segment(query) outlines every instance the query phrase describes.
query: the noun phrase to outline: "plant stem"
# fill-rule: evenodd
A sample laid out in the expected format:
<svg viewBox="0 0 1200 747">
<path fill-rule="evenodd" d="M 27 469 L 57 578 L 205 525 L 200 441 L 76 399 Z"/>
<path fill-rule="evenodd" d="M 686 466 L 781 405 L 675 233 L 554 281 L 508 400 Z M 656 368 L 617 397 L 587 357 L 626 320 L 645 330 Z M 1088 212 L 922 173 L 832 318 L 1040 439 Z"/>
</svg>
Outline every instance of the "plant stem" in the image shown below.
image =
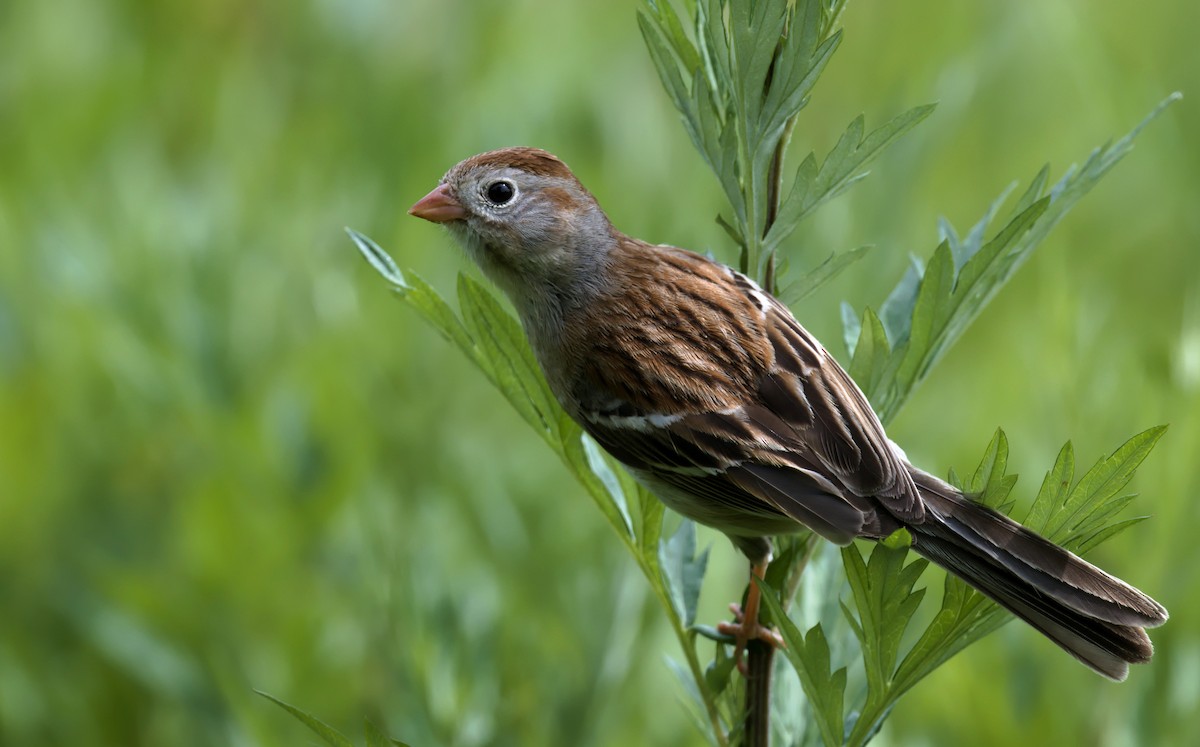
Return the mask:
<svg viewBox="0 0 1200 747">
<path fill-rule="evenodd" d="M 743 747 L 766 747 L 770 740 L 770 702 L 771 676 L 775 651 L 774 646 L 756 639 L 748 642 L 745 653 L 747 660 L 745 707 L 743 722 L 744 730 Z"/>
<path fill-rule="evenodd" d="M 768 176 L 767 213 L 763 233 L 764 240 L 777 219 L 782 191 L 784 153 L 789 142 L 797 117 L 793 116 L 788 121 L 773 155 Z M 764 290 L 773 295 L 777 293 L 776 265 L 774 251 L 767 258 L 762 282 Z M 768 75 L 768 85 L 770 80 L 770 75 Z"/>
<path fill-rule="evenodd" d="M 747 665 L 746 677 L 747 681 L 743 715 L 744 734 L 743 747 L 769 747 L 770 737 L 770 700 L 771 680 L 775 650 L 772 645 L 757 639 L 749 642 L 746 647 Z M 780 205 L 784 156 L 796 118 L 794 114 L 788 121 L 773 153 L 767 178 L 767 190 L 766 211 L 761 236 L 754 239 L 764 240 L 777 218 Z M 762 276 L 759 280 L 766 291 L 773 295 L 776 291 L 775 260 L 773 251 L 766 259 Z M 764 97 L 770 88 L 777 59 L 783 44 L 781 39 L 776 47 L 775 56 L 765 78 Z"/>
</svg>

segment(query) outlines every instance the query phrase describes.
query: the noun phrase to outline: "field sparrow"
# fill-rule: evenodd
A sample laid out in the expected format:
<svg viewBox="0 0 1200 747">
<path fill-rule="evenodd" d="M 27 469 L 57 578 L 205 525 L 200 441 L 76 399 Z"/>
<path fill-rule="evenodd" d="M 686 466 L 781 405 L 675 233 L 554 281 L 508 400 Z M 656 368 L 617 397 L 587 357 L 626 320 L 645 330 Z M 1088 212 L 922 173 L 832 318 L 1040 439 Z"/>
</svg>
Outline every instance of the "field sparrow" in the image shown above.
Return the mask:
<svg viewBox="0 0 1200 747">
<path fill-rule="evenodd" d="M 769 536 L 808 529 L 841 546 L 858 537 L 878 540 L 905 526 L 913 537 L 913 549 L 1001 604 L 1095 671 L 1117 681 L 1126 678 L 1129 664 L 1149 661 L 1153 647 L 1143 628 L 1163 624 L 1168 611 L 1150 597 L 995 511 L 972 501 L 947 483 L 912 466 L 887 436 L 863 393 L 822 345 L 796 321 L 787 308 L 742 274 L 687 250 L 635 240 L 614 228 L 597 202 L 559 159 L 542 150 L 519 147 L 485 153 L 460 162 L 409 213 L 447 227 L 486 274 L 512 301 L 552 390 L 569 415 L 671 509 L 729 535 L 760 577 L 771 555 Z M 774 636 L 757 623 L 758 586 L 752 584 L 740 622 L 724 626 L 738 638 L 738 654 L 749 638 Z"/>
</svg>

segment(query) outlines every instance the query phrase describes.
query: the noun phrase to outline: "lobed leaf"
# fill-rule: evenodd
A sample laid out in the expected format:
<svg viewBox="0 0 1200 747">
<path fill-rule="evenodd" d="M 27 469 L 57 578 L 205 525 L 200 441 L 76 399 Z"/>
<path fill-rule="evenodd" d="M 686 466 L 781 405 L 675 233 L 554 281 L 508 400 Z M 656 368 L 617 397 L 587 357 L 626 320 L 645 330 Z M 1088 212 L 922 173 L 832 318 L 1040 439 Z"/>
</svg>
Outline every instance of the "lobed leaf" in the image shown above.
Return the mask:
<svg viewBox="0 0 1200 747">
<path fill-rule="evenodd" d="M 784 288 L 779 294 L 779 299 L 789 306 L 798 303 L 835 278 L 844 270 L 865 256 L 871 248 L 870 246 L 861 246 L 851 250 L 833 252 L 821 263 Z"/>
<path fill-rule="evenodd" d="M 1106 525 L 1089 533 L 1080 534 L 1076 537 L 1068 538 L 1063 545 L 1080 554 L 1085 554 L 1095 547 L 1131 527 L 1150 517 L 1140 516 Z"/>
<path fill-rule="evenodd" d="M 1026 524 L 1036 531 L 1057 526 L 1058 532 L 1049 536 L 1075 552 L 1084 552 L 1144 519 L 1140 517 L 1115 522 L 1115 515 L 1130 503 L 1132 496 L 1115 494 L 1123 487 L 1163 433 L 1165 427 L 1157 427 L 1134 436 L 1107 458 L 1102 459 L 1071 489 L 1074 457 L 1070 442 L 1062 448 L 1042 485 Z M 962 649 L 997 629 L 1012 618 L 1007 612 L 954 576 L 947 574 L 941 607 L 930 624 L 904 658 L 896 672 L 888 697 L 893 700 Z M 1003 431 L 998 430 L 989 445 L 980 464 L 963 488 L 983 493 L 984 502 L 995 507 L 1004 498 L 988 499 L 999 488 L 998 496 L 1006 496 L 1017 476 L 1006 474 L 1008 446 Z"/>
<path fill-rule="evenodd" d="M 902 660 L 895 674 L 887 699 L 894 702 L 914 685 L 964 648 L 997 629 L 1012 618 L 997 605 L 982 594 L 976 591 L 955 576 L 947 574 L 944 581 L 942 602 L 937 614 Z"/>
<path fill-rule="evenodd" d="M 832 26 L 822 22 L 819 3 L 809 2 L 791 9 L 788 31 L 780 43 L 769 88 L 764 98 L 760 129 L 764 132 L 782 131 L 789 120 L 793 119 L 807 103 L 812 89 L 839 45 L 842 37 L 841 32 L 830 33 Z"/>
<path fill-rule="evenodd" d="M 1068 440 L 1061 449 L 1052 468 L 1046 475 L 1032 506 L 1023 523 L 1032 530 L 1046 535 L 1046 528 L 1054 508 L 1064 502 L 1069 492 L 1074 476 L 1074 453 L 1072 443 Z"/>
<path fill-rule="evenodd" d="M 781 206 L 778 219 L 771 228 L 764 243 L 767 252 L 774 251 L 799 223 L 823 203 L 841 194 L 855 182 L 867 175 L 862 169 L 868 164 L 886 147 L 932 113 L 936 105 L 930 104 L 914 108 L 894 118 L 864 137 L 864 120 L 861 115 L 853 120 L 823 162 L 819 170 L 814 170 L 815 160 L 811 154 L 804 162 L 813 159 L 811 164 L 801 166 L 788 196 Z M 826 54 L 832 54 L 834 43 Z"/>
<path fill-rule="evenodd" d="M 745 123 L 751 152 L 755 151 L 755 140 L 763 136 L 760 118 L 767 79 L 776 56 L 776 49 L 787 21 L 788 3 L 781 0 L 761 0 L 755 3 L 732 3 L 728 5 L 729 20 L 727 28 L 730 40 L 731 58 L 734 85 L 733 92 L 739 108 L 741 121 Z"/>
<path fill-rule="evenodd" d="M 1155 108 L 1141 123 L 1115 144 L 1095 149 L 1082 166 L 1069 168 L 1059 182 L 1045 195 L 1048 169 L 1042 168 L 1017 200 L 1006 225 L 989 243 L 982 243 L 988 226 L 1012 190 L 1010 186 L 996 199 L 963 240 L 944 219 L 939 224 L 940 243 L 923 272 L 918 267 L 919 287 L 913 294 L 914 272 L 911 268 L 889 296 L 880 315 L 893 346 L 893 355 L 902 357 L 895 379 L 882 389 L 865 390 L 884 423 L 888 422 L 938 361 L 1063 216 L 1085 194 L 1131 149 L 1135 136 L 1166 107 L 1180 97 L 1174 93 Z M 812 201 L 816 185 L 797 192 L 803 201 Z M 846 326 L 847 338 L 852 330 Z"/>
<path fill-rule="evenodd" d="M 861 644 L 868 686 L 868 700 L 883 698 L 891 681 L 903 635 L 925 592 L 924 588 L 914 590 L 915 583 L 928 564 L 928 560 L 920 559 L 904 564 L 911 539 L 906 530 L 900 529 L 891 537 L 873 547 L 868 560 L 864 562 L 861 552 L 853 545 L 842 549 L 843 560 L 858 616 L 857 620 L 843 604 L 843 611 Z"/>
<path fill-rule="evenodd" d="M 1057 462 L 1051 474 L 1056 474 L 1057 488 L 1048 490 L 1045 483 L 1030 513 L 1031 524 L 1053 541 L 1062 542 L 1081 529 L 1089 533 L 1096 528 L 1097 518 L 1106 519 L 1130 501 L 1120 493 L 1132 478 L 1135 471 L 1165 432 L 1167 426 L 1158 426 L 1142 432 L 1131 438 L 1109 456 L 1101 459 L 1067 492 L 1061 486 L 1063 476 L 1068 482 L 1071 474 Z M 1065 445 L 1058 461 L 1064 461 L 1064 453 L 1071 455 Z M 1052 479 L 1048 474 L 1047 483 Z"/>
<path fill-rule="evenodd" d="M 946 574 L 940 608 L 914 645 L 905 655 L 896 669 L 885 697 L 876 701 L 875 708 L 883 713 L 910 688 L 959 651 L 1011 619 L 999 606 L 955 576 Z M 965 487 L 987 494 L 988 486 L 1010 485 L 1015 476 L 1005 474 L 1008 448 L 1003 432 L 998 430 L 989 444 L 982 460 Z"/>
<path fill-rule="evenodd" d="M 832 670 L 829 644 L 821 624 L 814 625 L 805 636 L 787 615 L 773 588 L 755 579 L 761 589 L 763 604 L 779 628 L 779 632 L 787 646 L 782 650 L 798 675 L 804 692 L 809 702 L 822 739 L 826 745 L 842 745 L 844 736 L 844 701 L 847 676 L 846 668 Z"/>
<path fill-rule="evenodd" d="M 1006 507 L 1012 508 L 1006 501 L 1017 481 L 1017 475 L 1006 473 L 1009 450 L 1008 441 L 1003 429 L 997 429 L 985 452 L 983 459 L 969 480 L 960 488 L 984 505 L 1007 513 Z"/>
<path fill-rule="evenodd" d="M 688 37 L 678 16 L 669 0 L 663 0 L 656 2 L 649 0 L 646 5 L 657 24 L 659 30 L 670 43 L 673 51 L 683 68 L 690 72 L 700 67 L 701 63 L 699 53 L 696 47 Z"/>
</svg>

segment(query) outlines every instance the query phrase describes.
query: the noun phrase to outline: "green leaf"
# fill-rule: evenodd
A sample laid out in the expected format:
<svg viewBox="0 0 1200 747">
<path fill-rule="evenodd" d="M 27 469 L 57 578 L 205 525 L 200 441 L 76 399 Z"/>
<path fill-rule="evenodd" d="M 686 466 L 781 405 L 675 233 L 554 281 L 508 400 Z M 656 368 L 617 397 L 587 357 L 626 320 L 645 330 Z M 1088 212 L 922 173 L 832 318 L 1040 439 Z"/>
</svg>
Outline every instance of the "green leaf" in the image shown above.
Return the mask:
<svg viewBox="0 0 1200 747">
<path fill-rule="evenodd" d="M 859 617 L 856 621 L 846 607 L 842 607 L 862 645 L 868 685 L 866 698 L 848 743 L 861 745 L 876 731 L 897 700 L 914 684 L 960 650 L 1005 622 L 1009 617 L 994 604 L 956 577 L 947 575 L 940 610 L 897 666 L 899 645 L 925 589 L 914 590 L 915 581 L 928 565 L 923 559 L 903 566 L 904 550 L 912 539 L 902 530 L 875 546 L 867 563 L 856 549 L 844 547 L 845 564 Z M 978 466 L 961 488 L 993 507 L 1005 501 L 1017 477 L 1006 473 L 1009 446 L 1003 431 L 997 429 Z"/>
<path fill-rule="evenodd" d="M 1004 254 L 1006 249 L 1022 239 L 1048 207 L 1048 199 L 1044 198 L 1033 204 L 1015 218 L 989 242 L 966 259 L 961 269 L 957 271 L 948 306 L 938 309 L 938 328 L 920 372 L 923 377 L 945 351 L 949 342 L 957 339 L 999 288 L 998 274 L 1003 273 L 1012 260 Z"/>
<path fill-rule="evenodd" d="M 400 295 L 404 301 L 414 308 L 445 338 L 460 348 L 476 365 L 490 375 L 488 371 L 473 338 L 458 316 L 439 294 L 420 277 L 413 275 L 410 289 Z"/>
<path fill-rule="evenodd" d="M 895 380 L 882 391 L 867 392 L 882 421 L 888 423 L 921 381 L 1068 210 L 1086 193 L 1131 149 L 1136 134 L 1180 96 L 1173 93 L 1118 143 L 1094 150 L 1081 168 L 1071 167 L 1047 195 L 1043 194 L 1049 170 L 1042 168 L 1016 203 L 1005 227 L 989 243 L 982 243 L 988 226 L 1011 191 L 1011 186 L 990 204 L 984 216 L 961 241 L 947 221 L 940 222 L 942 240 L 931 259 L 915 296 L 911 293 L 913 277 L 911 269 L 889 297 L 889 306 L 880 314 L 893 345 L 893 355 L 903 357 Z M 800 193 L 804 201 L 812 201 L 812 195 Z"/>
<path fill-rule="evenodd" d="M 581 434 L 580 439 L 586 459 L 587 469 L 600 480 L 620 518 L 618 533 L 623 528 L 626 534 L 633 538 L 634 527 L 629 512 L 625 486 L 603 452 L 593 439 L 585 434 Z M 602 511 L 609 517 L 611 523 L 617 524 L 607 507 L 602 507 Z"/>
<path fill-rule="evenodd" d="M 892 702 L 900 698 L 905 692 L 964 648 L 997 629 L 1013 618 L 996 604 L 955 576 L 947 574 L 944 582 L 942 603 L 938 612 L 914 645 L 905 656 L 896 670 L 888 696 Z"/>
<path fill-rule="evenodd" d="M 343 735 L 315 717 L 263 691 L 255 690 L 255 692 L 287 711 L 304 724 L 321 738 L 324 742 L 332 747 L 353 747 L 353 743 Z"/>
<path fill-rule="evenodd" d="M 715 647 L 715 655 L 714 659 L 705 670 L 705 682 L 711 692 L 718 695 L 727 689 L 734 671 L 736 663 L 727 646 L 720 645 Z"/>
<path fill-rule="evenodd" d="M 1135 436 L 1106 458 L 1102 459 L 1072 488 L 1074 453 L 1069 441 L 1060 451 L 1045 479 L 1026 522 L 1035 531 L 1058 527 L 1057 531 L 1049 536 L 1069 549 L 1082 553 L 1141 521 L 1144 516 L 1113 522 L 1116 513 L 1128 505 L 1132 497 L 1120 492 L 1166 428 L 1158 426 Z M 941 608 L 898 668 L 889 695 L 892 701 L 962 649 L 997 629 L 1012 617 L 1004 610 L 954 576 L 947 574 Z M 997 496 L 1007 496 L 1016 475 L 1004 475 L 1009 446 L 1003 432 L 998 430 L 974 474 L 964 487 L 982 493 L 986 503 L 993 506 L 1004 498 L 989 501 L 988 496 L 998 489 Z"/>
<path fill-rule="evenodd" d="M 708 557 L 707 548 L 697 556 L 695 526 L 690 520 L 684 519 L 672 537 L 660 543 L 659 562 L 676 613 L 686 626 L 694 625 L 697 606 Z"/>
<path fill-rule="evenodd" d="M 680 60 L 667 46 L 667 31 L 663 28 L 661 20 L 653 17 L 643 9 L 638 9 L 637 22 L 653 63 L 658 73 L 663 86 L 675 107 L 688 122 L 692 119 L 691 104 L 691 95 L 681 76 L 679 68 Z M 689 126 L 689 132 L 695 145 L 703 151 L 703 144 L 697 141 L 697 133 Z M 685 66 L 694 74 L 698 69 L 698 65 Z"/>
<path fill-rule="evenodd" d="M 699 53 L 695 46 L 687 36 L 682 24 L 672 5 L 670 0 L 662 0 L 658 2 L 650 1 L 646 3 L 650 13 L 657 24 L 658 29 L 670 43 L 673 51 L 686 71 L 691 72 L 699 68 L 701 64 Z"/>
<path fill-rule="evenodd" d="M 663 522 L 665 514 L 665 506 L 659 499 L 644 488 L 638 485 L 637 490 L 640 506 L 640 523 L 638 531 L 638 543 L 641 554 L 648 563 L 652 562 L 657 569 L 658 550 L 663 531 Z"/>
<path fill-rule="evenodd" d="M 997 429 L 985 452 L 983 459 L 970 478 L 961 488 L 967 494 L 981 494 L 987 486 L 993 475 L 998 472 L 1002 475 L 1006 467 L 1009 449 L 1007 439 L 1002 429 Z"/>
<path fill-rule="evenodd" d="M 861 644 L 868 685 L 868 704 L 883 699 L 891 681 L 903 635 L 925 592 L 924 588 L 913 591 L 915 583 L 928 564 L 926 559 L 916 559 L 906 565 L 907 549 L 912 540 L 904 529 L 872 548 L 869 560 L 865 562 L 859 550 L 852 545 L 842 549 L 843 560 L 858 616 L 857 620 L 843 604 L 843 610 Z M 868 728 L 865 723 L 855 730 Z"/>
<path fill-rule="evenodd" d="M 347 232 L 364 257 L 392 286 L 394 290 L 445 338 L 452 342 L 476 364 L 481 366 L 474 340 L 453 310 L 432 287 L 415 275 L 410 282 L 399 269 L 392 258 L 370 238 L 347 227 Z"/>
<path fill-rule="evenodd" d="M 1005 280 L 1021 266 L 1034 248 L 1081 198 L 1089 192 L 1133 147 L 1134 141 L 1143 129 L 1169 106 L 1183 97 L 1176 91 L 1159 103 L 1137 126 L 1115 143 L 1094 149 L 1082 166 L 1069 168 L 1061 179 L 1050 191 L 1051 206 L 1037 224 L 1013 251 L 1013 260 L 1006 269 Z M 1038 173 L 1043 185 L 1045 181 L 1044 174 Z"/>
<path fill-rule="evenodd" d="M 864 257 L 872 247 L 861 246 L 847 251 L 833 252 L 821 263 L 784 288 L 778 296 L 788 306 L 798 303 L 832 280 L 848 267 Z"/>
<path fill-rule="evenodd" d="M 955 260 L 955 266 L 956 272 L 961 270 L 968 260 L 975 256 L 982 247 L 987 229 L 1002 206 L 1016 186 L 1015 181 L 993 200 L 985 214 L 972 228 L 965 240 L 960 240 L 957 233 L 947 219 L 943 218 L 939 219 L 939 235 L 940 239 L 948 242 Z M 1032 203 L 1016 213 L 1019 214 L 1026 211 Z M 1044 166 L 1041 173 L 1047 172 Z"/>
<path fill-rule="evenodd" d="M 727 221 L 721 214 L 716 217 L 717 223 L 735 243 L 744 251 L 743 238 L 736 228 Z"/>
<path fill-rule="evenodd" d="M 882 389 L 890 379 L 892 360 L 891 349 L 881 320 L 868 308 L 864 313 L 862 322 L 858 326 L 861 331 L 854 346 L 848 372 L 863 391 L 868 393 Z"/>
<path fill-rule="evenodd" d="M 1139 516 L 1105 526 L 1092 532 L 1079 535 L 1077 538 L 1070 538 L 1064 542 L 1064 546 L 1080 554 L 1085 554 L 1095 547 L 1131 527 L 1149 518 L 1148 516 Z"/>
<path fill-rule="evenodd" d="M 890 550 L 903 550 L 907 551 L 913 544 L 913 538 L 907 529 L 902 527 L 891 534 L 879 542 L 885 547 Z"/>
<path fill-rule="evenodd" d="M 802 59 L 795 59 L 792 65 L 784 64 L 793 49 L 785 42 L 782 55 L 777 57 L 777 67 L 764 103 L 758 127 L 760 135 L 758 141 L 750 143 L 756 166 L 756 173 L 765 176 L 768 166 L 781 137 L 789 130 L 789 124 L 807 104 L 812 90 L 841 43 L 842 34 L 839 30 L 828 37 L 809 53 L 800 52 Z"/>
<path fill-rule="evenodd" d="M 1089 519 L 1115 501 L 1122 501 L 1121 492 L 1132 478 L 1135 471 L 1166 431 L 1167 426 L 1157 426 L 1135 435 L 1110 455 L 1099 460 L 1064 497 L 1061 490 L 1048 491 L 1043 487 L 1044 496 L 1040 494 L 1030 514 L 1031 521 L 1038 519 L 1037 528 L 1054 541 L 1063 542 L 1082 526 L 1090 526 Z"/>
<path fill-rule="evenodd" d="M 900 349 L 908 342 L 911 326 L 911 318 L 925 269 L 924 264 L 916 256 L 911 256 L 907 270 L 893 290 L 880 306 L 878 314 L 893 348 Z"/>
<path fill-rule="evenodd" d="M 845 667 L 832 672 L 830 649 L 824 630 L 820 624 L 814 625 L 805 636 L 787 615 L 773 588 L 755 579 L 762 591 L 761 600 L 775 622 L 786 645 L 782 650 L 798 675 L 825 745 L 842 745 L 844 736 L 844 702 L 847 674 Z"/>
<path fill-rule="evenodd" d="M 366 739 L 368 747 L 410 747 L 407 744 L 399 740 L 387 737 L 371 720 L 365 719 L 365 729 Z"/>
<path fill-rule="evenodd" d="M 523 331 L 518 323 L 486 289 L 466 275 L 459 274 L 459 301 L 466 323 L 477 343 L 481 359 L 486 362 L 484 370 L 521 416 L 545 439 L 554 444 L 558 443 L 558 405 L 543 376 Z"/>
<path fill-rule="evenodd" d="M 1012 246 L 1046 208 L 1048 201 L 1044 198 L 1015 218 L 991 241 L 967 261 L 960 272 L 956 273 L 954 260 L 948 240 L 937 247 L 924 272 L 911 312 L 911 324 L 907 332 L 905 345 L 894 347 L 894 354 L 900 358 L 894 381 L 884 391 L 869 391 L 868 395 L 885 423 L 890 420 L 911 392 L 974 319 L 994 292 L 1005 261 L 1004 251 Z M 903 314 L 893 310 L 891 317 L 903 319 Z"/>
<path fill-rule="evenodd" d="M 1074 453 L 1072 443 L 1068 440 L 1061 449 L 1051 470 L 1047 473 L 1037 496 L 1023 523 L 1029 528 L 1038 533 L 1045 534 L 1047 524 L 1053 511 L 1066 500 L 1074 477 Z"/>
<path fill-rule="evenodd" d="M 813 88 L 841 43 L 842 35 L 840 29 L 824 38 L 813 22 L 817 4 L 809 1 L 801 10 L 806 14 L 800 34 L 795 31 L 796 19 L 792 18 L 793 31 L 784 39 L 780 52 L 776 57 L 776 64 L 770 88 L 767 93 L 763 105 L 760 128 L 763 133 L 774 133 L 783 131 L 787 125 L 806 105 Z"/>
<path fill-rule="evenodd" d="M 1091 532 L 1098 527 L 1108 524 L 1111 518 L 1122 511 L 1136 498 L 1136 494 L 1126 494 L 1097 506 L 1082 519 L 1076 523 L 1072 535 L 1079 535 Z"/>
<path fill-rule="evenodd" d="M 984 505 L 1006 513 L 1006 501 L 1017 481 L 1017 475 L 1006 474 L 1007 461 L 1009 452 L 1008 440 L 1003 430 L 997 429 L 980 464 L 962 489 L 965 493 L 975 496 L 978 501 Z"/>
<path fill-rule="evenodd" d="M 747 125 L 751 153 L 756 149 L 756 140 L 763 136 L 760 119 L 766 81 L 787 19 L 787 3 L 764 1 L 754 3 L 732 3 L 728 4 L 730 47 L 735 86 L 733 90 L 743 120 Z"/>
<path fill-rule="evenodd" d="M 851 360 L 857 351 L 857 344 L 862 332 L 862 325 L 853 306 L 844 300 L 839 306 L 843 328 L 843 341 Z"/>
<path fill-rule="evenodd" d="M 562 457 L 576 478 L 623 541 L 632 546 L 633 542 L 630 518 L 626 507 L 610 491 L 610 487 L 622 488 L 621 483 L 590 439 L 577 425 L 570 423 L 572 430 L 564 432 L 564 438 L 560 445 Z"/>
<path fill-rule="evenodd" d="M 343 228 L 367 261 L 390 283 L 399 291 L 406 291 L 409 287 L 402 272 L 391 257 L 375 242 L 365 235 L 348 227 Z"/>
<path fill-rule="evenodd" d="M 930 114 L 936 106 L 931 104 L 917 107 L 894 118 L 864 137 L 864 123 L 861 115 L 853 120 L 816 173 L 811 166 L 800 168 L 792 188 L 780 209 L 778 220 L 771 228 L 764 245 L 767 252 L 773 252 L 799 223 L 823 203 L 837 196 L 867 174 L 861 170 L 885 148 Z"/>
</svg>

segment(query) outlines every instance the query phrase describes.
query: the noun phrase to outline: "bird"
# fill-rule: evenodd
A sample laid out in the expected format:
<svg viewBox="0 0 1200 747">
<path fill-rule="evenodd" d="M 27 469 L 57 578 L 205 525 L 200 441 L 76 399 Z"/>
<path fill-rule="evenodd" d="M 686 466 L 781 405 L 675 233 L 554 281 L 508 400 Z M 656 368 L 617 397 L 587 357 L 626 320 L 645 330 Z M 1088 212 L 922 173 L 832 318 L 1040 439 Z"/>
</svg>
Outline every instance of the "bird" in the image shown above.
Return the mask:
<svg viewBox="0 0 1200 747">
<path fill-rule="evenodd" d="M 887 434 L 865 395 L 824 346 L 799 323 L 787 307 L 744 274 L 692 251 L 635 239 L 617 230 L 599 204 L 561 159 L 539 148 L 511 147 L 475 155 L 455 165 L 408 213 L 446 227 L 480 269 L 511 301 L 550 389 L 567 414 L 662 502 L 684 516 L 723 532 L 750 561 L 752 575 L 761 579 L 772 554 L 771 536 L 808 530 L 843 547 L 857 538 L 882 540 L 903 527 L 911 536 L 911 549 L 976 588 L 1097 673 L 1116 681 L 1127 678 L 1129 664 L 1149 662 L 1154 650 L 1145 629 L 1165 623 L 1169 612 L 1151 597 L 912 464 Z M 750 639 L 781 645 L 778 635 L 758 622 L 759 586 L 751 582 L 744 610 L 734 606 L 736 620 L 719 628 L 736 639 L 736 660 Z"/>
</svg>

